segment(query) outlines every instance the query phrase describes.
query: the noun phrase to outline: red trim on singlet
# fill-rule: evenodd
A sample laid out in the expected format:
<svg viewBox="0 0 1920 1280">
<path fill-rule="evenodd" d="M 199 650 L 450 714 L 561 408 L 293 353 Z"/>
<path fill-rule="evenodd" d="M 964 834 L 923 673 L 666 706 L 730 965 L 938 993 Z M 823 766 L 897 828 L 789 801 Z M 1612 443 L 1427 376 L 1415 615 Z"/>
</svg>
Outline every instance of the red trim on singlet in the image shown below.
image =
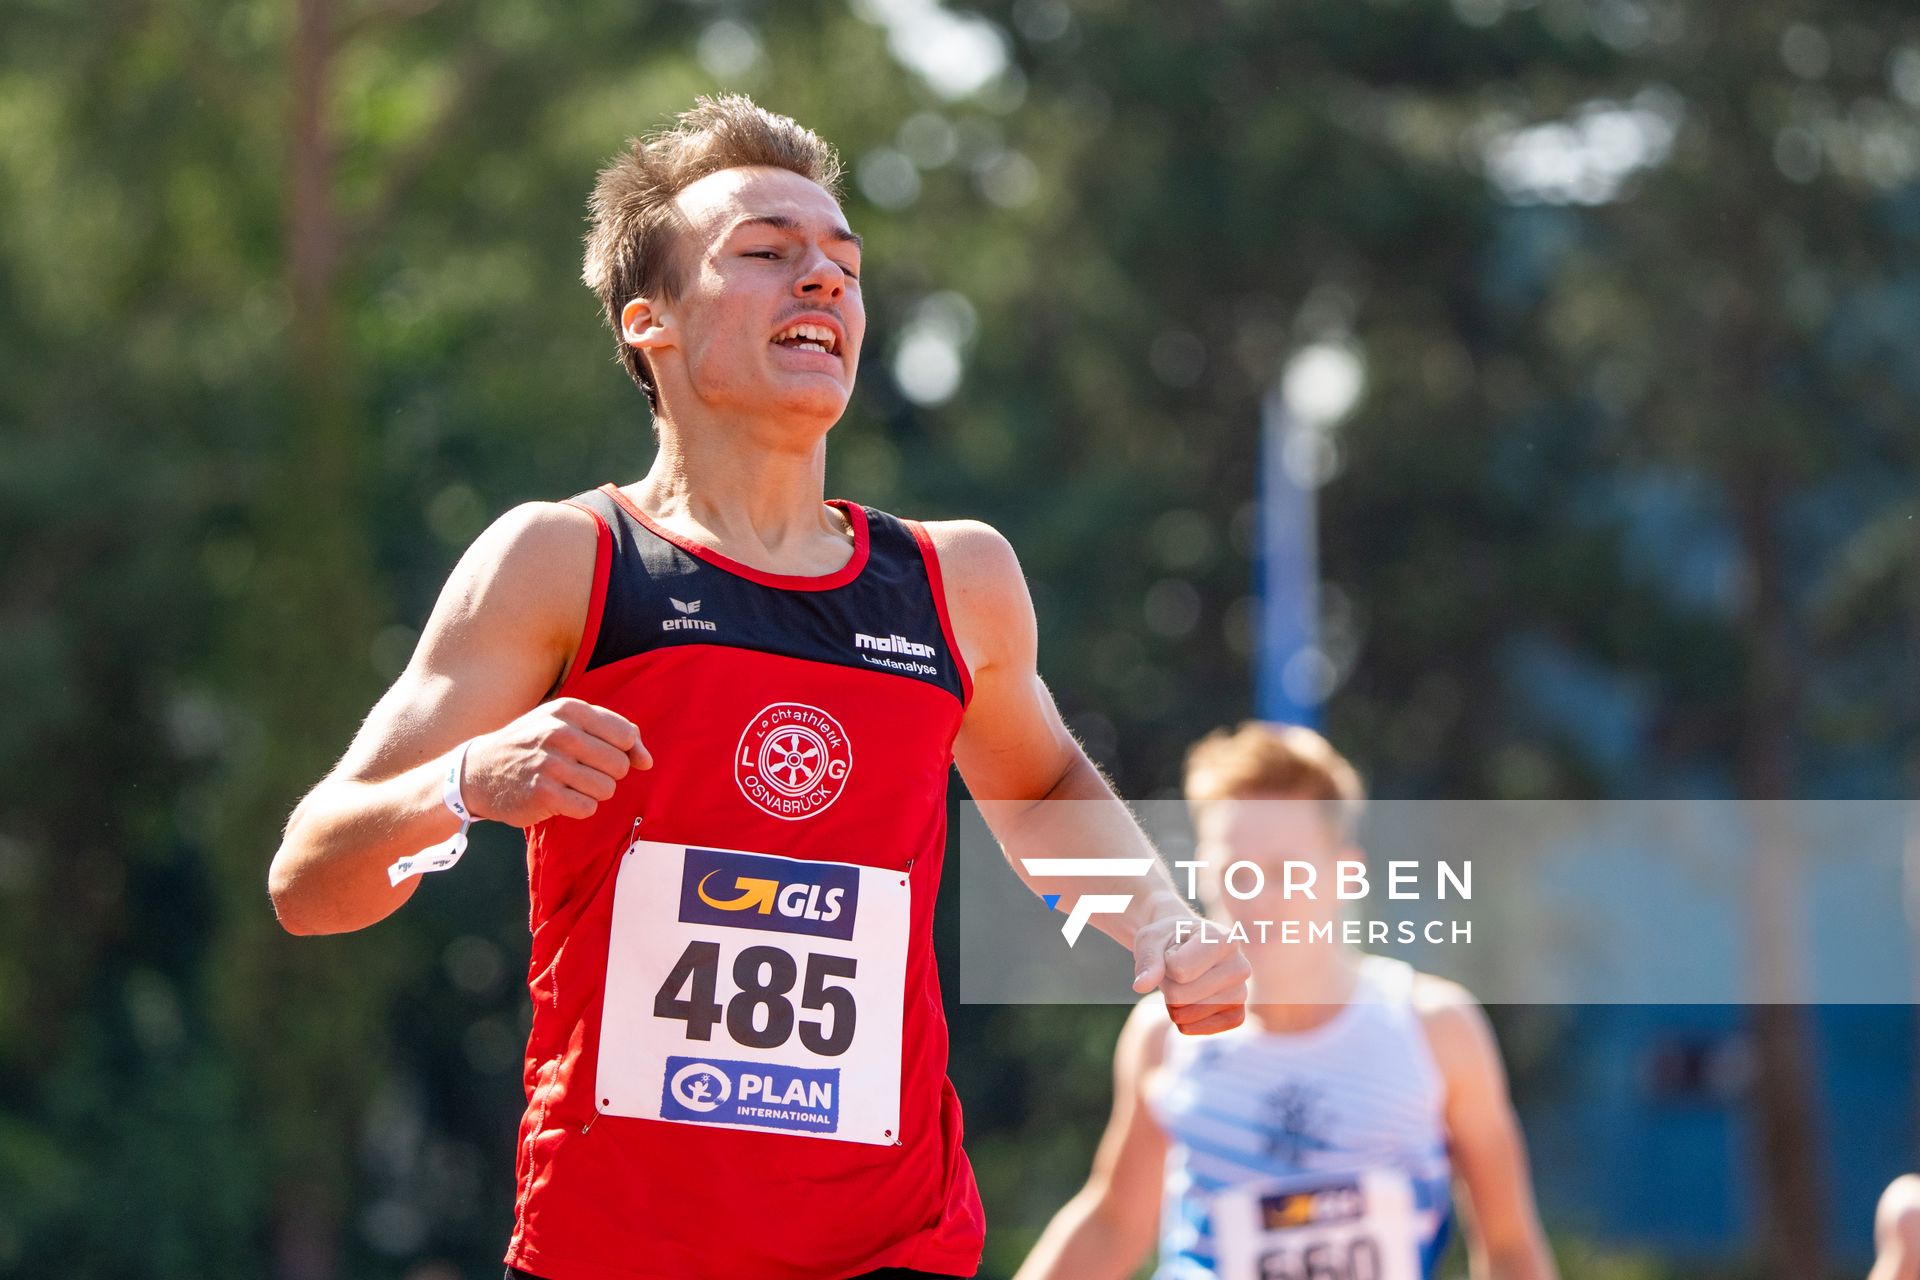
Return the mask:
<svg viewBox="0 0 1920 1280">
<path fill-rule="evenodd" d="M 869 553 L 869 533 L 866 512 L 858 504 L 842 499 L 826 499 L 827 505 L 842 509 L 853 527 L 854 545 L 852 556 L 841 568 L 825 575 L 783 575 L 758 570 L 666 528 L 645 513 L 616 485 L 609 483 L 601 487 L 604 492 L 650 531 L 690 554 L 722 570 L 765 586 L 788 590 L 814 591 L 833 589 L 851 582 L 865 566 Z"/>
<path fill-rule="evenodd" d="M 597 543 L 591 595 L 581 635 L 567 668 L 555 692 L 554 697 L 568 696 L 571 687 L 584 672 L 596 644 L 608 588 L 613 552 L 613 538 L 611 529 L 599 513 L 584 505 L 569 499 L 567 504 L 586 512 L 593 518 L 597 527 Z"/>
<path fill-rule="evenodd" d="M 957 644 L 949 613 L 938 556 L 930 534 L 919 521 L 904 520 L 920 549 L 930 584 L 942 632 L 956 668 L 961 683 L 963 707 L 970 702 L 972 694 L 972 681 L 969 668 Z"/>
</svg>

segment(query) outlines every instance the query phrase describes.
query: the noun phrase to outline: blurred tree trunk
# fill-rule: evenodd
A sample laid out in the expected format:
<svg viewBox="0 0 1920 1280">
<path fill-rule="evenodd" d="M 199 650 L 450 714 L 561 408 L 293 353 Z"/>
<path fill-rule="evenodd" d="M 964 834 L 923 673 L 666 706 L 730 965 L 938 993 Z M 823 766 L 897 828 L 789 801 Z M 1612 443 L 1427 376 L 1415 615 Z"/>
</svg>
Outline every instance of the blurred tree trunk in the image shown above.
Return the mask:
<svg viewBox="0 0 1920 1280">
<path fill-rule="evenodd" d="M 268 564 L 281 567 L 267 588 L 279 595 L 269 628 L 274 638 L 267 661 L 270 731 L 295 755 L 316 729 L 321 741 L 339 742 L 337 716 L 315 672 L 335 672 L 361 654 L 372 623 L 366 589 L 370 567 L 361 545 L 354 422 L 338 345 L 337 290 L 340 244 L 333 190 L 335 147 L 328 120 L 335 38 L 333 0 L 298 0 L 289 71 L 291 90 L 286 221 L 288 284 L 292 308 L 289 355 L 293 398 L 285 469 L 263 520 Z M 276 1152 L 272 1251 L 279 1280 L 331 1280 L 342 1275 L 343 1206 L 350 1201 L 348 1161 L 363 1093 L 352 1087 L 353 1065 L 323 1051 L 293 1064 L 309 1077 L 303 1090 L 316 1122 Z M 275 937 L 284 961 L 268 970 L 284 979 L 283 999 L 313 1002 L 304 1015 L 322 1022 L 309 1046 L 327 1046 L 324 1023 L 340 1026 L 342 1047 L 356 1049 L 349 1026 L 375 1016 L 366 999 L 326 981 L 322 943 Z M 268 776 L 311 775 L 318 760 L 286 759 Z M 330 1076 L 348 1085 L 329 1097 L 326 1083 Z M 327 641 L 346 640 L 346 653 Z"/>
<path fill-rule="evenodd" d="M 387 1055 L 385 1015 L 400 940 L 383 931 L 337 939 L 294 938 L 280 930 L 265 895 L 266 868 L 296 791 L 318 779 L 349 739 L 356 716 L 375 693 L 367 646 L 379 615 L 367 535 L 365 434 L 339 321 L 343 242 L 335 190 L 337 145 L 329 120 L 339 25 L 334 0 L 297 0 L 287 57 L 284 156 L 284 276 L 291 313 L 279 436 L 268 441 L 252 514 L 260 564 L 238 622 L 244 700 L 257 722 L 256 744 L 232 790 L 225 1002 L 230 1030 L 266 1131 L 272 1274 L 280 1280 L 334 1280 L 345 1275 L 345 1229 L 362 1117 Z"/>
<path fill-rule="evenodd" d="M 1738 762 L 1740 789 L 1752 813 L 1752 876 L 1749 886 L 1749 943 L 1754 999 L 1749 1015 L 1755 1058 L 1753 1095 L 1764 1267 L 1776 1280 L 1809 1280 L 1825 1272 L 1825 1197 L 1811 1045 L 1814 1029 L 1807 1015 L 1806 956 L 1797 837 L 1790 810 L 1794 775 L 1790 735 L 1800 700 L 1800 677 L 1789 632 L 1781 552 L 1774 523 L 1783 489 L 1764 454 L 1731 477 L 1736 521 L 1751 576 L 1748 627 L 1751 657 L 1745 697 L 1745 723 Z"/>
</svg>

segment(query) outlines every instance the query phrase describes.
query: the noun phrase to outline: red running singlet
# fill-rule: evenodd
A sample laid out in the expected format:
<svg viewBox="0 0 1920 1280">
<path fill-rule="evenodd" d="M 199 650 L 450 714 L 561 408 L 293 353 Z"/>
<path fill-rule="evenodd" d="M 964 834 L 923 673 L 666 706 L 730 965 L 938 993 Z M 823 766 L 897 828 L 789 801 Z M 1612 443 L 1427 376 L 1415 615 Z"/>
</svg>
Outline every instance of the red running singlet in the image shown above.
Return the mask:
<svg viewBox="0 0 1920 1280">
<path fill-rule="evenodd" d="M 855 533 L 852 559 L 826 576 L 763 574 L 665 530 L 611 485 L 572 499 L 600 522 L 594 589 L 581 645 L 559 692 L 617 711 L 637 724 L 656 764 L 629 773 L 591 819 L 552 818 L 528 830 L 532 1026 L 523 1070 L 528 1104 L 518 1134 L 515 1222 L 505 1262 L 551 1280 L 834 1280 L 889 1266 L 971 1276 L 979 1265 L 985 1224 L 947 1068 L 948 1042 L 932 947 L 932 912 L 943 859 L 951 750 L 972 685 L 952 637 L 935 550 L 920 525 L 836 499 Z"/>
</svg>

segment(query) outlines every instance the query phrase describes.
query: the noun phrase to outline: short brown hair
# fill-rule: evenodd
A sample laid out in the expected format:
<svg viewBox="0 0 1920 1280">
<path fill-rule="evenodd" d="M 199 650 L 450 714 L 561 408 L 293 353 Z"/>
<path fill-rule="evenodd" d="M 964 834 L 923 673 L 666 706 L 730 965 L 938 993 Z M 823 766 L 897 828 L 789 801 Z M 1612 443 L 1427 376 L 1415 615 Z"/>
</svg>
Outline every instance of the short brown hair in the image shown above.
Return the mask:
<svg viewBox="0 0 1920 1280">
<path fill-rule="evenodd" d="M 589 204 L 591 226 L 585 240 L 583 279 L 596 293 L 616 337 L 619 360 L 657 409 L 657 390 L 643 355 L 621 339 L 621 308 L 635 296 L 673 298 L 683 283 L 683 265 L 674 251 L 678 222 L 671 202 L 681 190 L 708 175 L 736 167 L 771 167 L 789 170 L 821 186 L 838 199 L 842 168 L 838 154 L 821 137 L 790 118 L 767 111 L 740 93 L 698 98 L 693 108 L 676 116 L 670 125 L 628 142 L 626 150 L 600 171 Z"/>
<path fill-rule="evenodd" d="M 1196 813 L 1209 802 L 1227 798 L 1266 796 L 1323 801 L 1327 804 L 1339 832 L 1350 835 L 1366 799 L 1359 772 L 1321 734 L 1302 726 L 1247 720 L 1234 729 L 1217 729 L 1190 747 L 1186 758 L 1184 782 L 1185 796 Z"/>
</svg>

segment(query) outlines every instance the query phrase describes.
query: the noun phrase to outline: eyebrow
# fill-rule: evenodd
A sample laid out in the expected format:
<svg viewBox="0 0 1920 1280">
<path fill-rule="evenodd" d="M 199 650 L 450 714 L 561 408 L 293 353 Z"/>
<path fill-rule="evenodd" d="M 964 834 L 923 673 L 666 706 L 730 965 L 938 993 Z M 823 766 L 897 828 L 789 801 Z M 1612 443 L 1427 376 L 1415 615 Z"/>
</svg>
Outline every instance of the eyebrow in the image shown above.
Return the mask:
<svg viewBox="0 0 1920 1280">
<path fill-rule="evenodd" d="M 798 233 L 805 230 L 798 221 L 785 215 L 768 214 L 745 217 L 730 230 L 729 235 L 736 233 L 743 228 L 756 225 L 772 227 L 784 231 Z M 856 249 L 863 249 L 863 242 L 861 237 L 847 228 L 836 224 L 827 231 L 828 238 L 840 242 L 852 244 Z"/>
</svg>

